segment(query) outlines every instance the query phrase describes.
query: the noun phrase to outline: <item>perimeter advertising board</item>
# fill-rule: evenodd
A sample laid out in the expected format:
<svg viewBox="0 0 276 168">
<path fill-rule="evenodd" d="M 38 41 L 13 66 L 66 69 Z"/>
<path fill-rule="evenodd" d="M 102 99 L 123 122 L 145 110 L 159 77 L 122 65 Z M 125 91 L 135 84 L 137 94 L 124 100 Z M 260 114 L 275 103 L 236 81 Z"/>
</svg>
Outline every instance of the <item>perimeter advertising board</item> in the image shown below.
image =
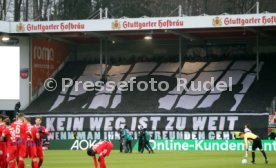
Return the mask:
<svg viewBox="0 0 276 168">
<path fill-rule="evenodd" d="M 175 151 L 179 150 L 190 151 L 244 151 L 245 149 L 243 140 L 150 140 L 150 144 L 154 151 L 166 150 Z M 55 150 L 86 150 L 91 146 L 92 146 L 98 142 L 100 141 L 98 140 L 53 140 L 51 141 L 50 142 L 50 148 L 48 149 Z M 266 151 L 276 151 L 276 141 L 270 140 L 262 140 L 263 148 Z M 113 140 L 111 141 L 113 144 L 113 149 L 118 150 L 119 150 L 119 141 Z M 138 141 L 134 141 L 132 142 L 133 146 L 133 150 L 138 150 Z M 248 149 L 251 150 L 251 144 Z"/>
</svg>

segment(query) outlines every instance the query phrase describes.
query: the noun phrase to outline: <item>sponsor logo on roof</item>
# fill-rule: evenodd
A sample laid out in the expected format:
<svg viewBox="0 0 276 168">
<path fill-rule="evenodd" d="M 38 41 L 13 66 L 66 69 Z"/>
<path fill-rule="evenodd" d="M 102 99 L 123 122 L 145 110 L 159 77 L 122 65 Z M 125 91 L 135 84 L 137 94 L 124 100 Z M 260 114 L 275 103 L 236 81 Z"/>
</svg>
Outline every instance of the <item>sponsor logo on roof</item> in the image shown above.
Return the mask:
<svg viewBox="0 0 276 168">
<path fill-rule="evenodd" d="M 16 32 L 22 33 L 20 32 L 25 32 L 25 25 L 22 23 L 18 23 L 16 26 Z"/>
<path fill-rule="evenodd" d="M 121 23 L 117 20 L 116 20 L 112 22 L 112 29 L 115 30 L 120 30 L 121 28 Z"/>
<path fill-rule="evenodd" d="M 214 27 L 218 27 L 222 26 L 222 19 L 221 18 L 217 16 L 218 17 L 213 18 L 212 23 Z"/>
</svg>

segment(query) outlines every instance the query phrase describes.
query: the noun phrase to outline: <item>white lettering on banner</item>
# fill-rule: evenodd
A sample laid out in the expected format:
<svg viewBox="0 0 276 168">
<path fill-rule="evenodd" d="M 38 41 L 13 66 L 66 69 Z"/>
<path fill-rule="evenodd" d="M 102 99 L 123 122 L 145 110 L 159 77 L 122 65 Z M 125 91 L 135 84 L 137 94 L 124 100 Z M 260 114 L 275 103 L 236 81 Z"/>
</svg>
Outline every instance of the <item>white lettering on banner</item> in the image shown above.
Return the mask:
<svg viewBox="0 0 276 168">
<path fill-rule="evenodd" d="M 231 117 L 227 117 L 227 119 L 229 122 L 229 128 L 227 129 L 231 130 L 234 130 L 235 122 L 238 121 L 238 117 L 236 116 L 229 116 Z"/>
<path fill-rule="evenodd" d="M 96 115 L 95 117 L 86 116 L 73 117 L 75 116 L 61 117 L 47 117 L 42 121 L 46 123 L 46 127 L 50 132 L 49 139 L 53 140 L 62 139 L 60 140 L 72 139 L 72 132 L 75 131 L 78 133 L 78 138 L 83 139 L 92 139 L 96 138 L 103 139 L 118 139 L 118 134 L 117 130 L 127 125 L 133 134 L 134 139 L 137 139 L 138 135 L 138 126 L 141 125 L 145 128 L 147 128 L 152 138 L 157 139 L 170 139 L 168 140 L 177 139 L 189 140 L 194 139 L 208 139 L 219 140 L 234 139 L 234 132 L 237 130 L 243 129 L 244 125 L 244 119 L 252 123 L 254 117 L 259 117 L 259 115 L 255 116 L 246 115 L 247 118 L 244 116 L 236 114 L 238 116 L 231 116 L 224 115 L 224 116 L 203 114 L 204 116 L 183 116 L 179 115 L 167 116 L 137 116 L 133 117 L 125 116 L 108 116 L 100 117 Z M 258 128 L 265 129 L 265 123 L 260 125 L 258 124 Z M 257 134 L 263 137 L 262 131 L 256 130 Z M 264 114 L 262 118 L 266 118 Z"/>
<path fill-rule="evenodd" d="M 47 130 L 51 132 L 51 131 L 55 131 L 54 123 L 56 118 L 54 117 L 48 118 L 47 116 L 46 121 L 46 126 Z"/>
<path fill-rule="evenodd" d="M 84 132 L 78 132 L 77 136 L 78 136 L 79 139 L 86 139 L 86 133 Z M 72 134 L 71 137 L 73 137 Z M 69 136 L 69 135 L 68 134 L 68 136 Z"/>
<path fill-rule="evenodd" d="M 213 140 L 215 139 L 215 133 L 213 132 L 209 132 L 208 135 L 208 139 Z"/>
<path fill-rule="evenodd" d="M 206 124 L 207 117 L 193 117 L 193 130 L 204 130 L 205 122 Z"/>
<path fill-rule="evenodd" d="M 104 139 L 115 139 L 115 133 L 113 132 L 104 132 Z"/>
<path fill-rule="evenodd" d="M 200 140 L 209 139 L 208 135 L 210 135 L 212 139 L 224 139 L 222 140 L 234 139 L 234 132 L 224 131 L 216 131 L 212 132 L 204 131 L 149 131 L 150 136 L 156 140 L 162 140 L 166 139 L 175 140 L 175 139 L 182 140 Z M 102 139 L 119 140 L 119 135 L 117 131 L 80 131 L 77 132 L 78 136 L 78 139 Z M 73 137 L 73 132 L 71 131 L 62 131 L 58 132 L 54 131 L 56 132 L 50 132 L 50 134 L 48 137 L 49 140 L 65 140 L 72 139 Z M 132 131 L 132 132 L 134 139 L 137 139 L 139 131 L 138 133 L 137 129 L 136 131 Z"/>
<path fill-rule="evenodd" d="M 126 124 L 126 122 L 125 118 L 121 117 L 119 117 L 115 122 L 115 129 L 118 130 L 119 128 L 123 128 Z"/>
<path fill-rule="evenodd" d="M 173 130 L 173 123 L 175 119 L 174 117 L 167 117 L 168 124 L 166 125 L 165 130 Z"/>
<path fill-rule="evenodd" d="M 83 130 L 84 122 L 84 117 L 76 117 L 78 118 L 74 118 L 74 122 L 73 129 L 75 131 L 82 131 Z"/>
<path fill-rule="evenodd" d="M 224 130 L 224 128 L 231 130 L 234 130 L 235 122 L 239 120 L 237 116 L 231 116 L 227 117 L 227 123 L 225 117 L 209 116 L 211 117 L 193 117 L 192 128 L 196 131 L 201 130 L 205 130 L 205 129 L 210 131 L 215 130 Z M 68 117 L 69 118 L 61 117 L 56 118 L 47 118 L 46 120 L 47 128 L 51 131 L 65 131 L 63 130 L 72 131 L 70 130 L 78 131 L 82 131 L 85 124 L 84 121 L 84 117 L 74 117 L 76 118 Z M 103 127 L 103 131 L 113 131 L 114 127 L 116 130 L 123 127 L 126 123 L 126 118 L 122 117 L 115 118 L 113 117 L 90 117 L 90 122 L 89 126 L 91 131 L 99 130 Z M 186 129 L 187 117 L 166 117 L 166 123 L 167 124 L 163 125 L 165 130 L 170 131 L 175 130 L 182 131 Z M 142 117 L 138 119 L 138 124 L 144 126 L 142 127 L 146 128 L 151 125 L 151 130 L 155 131 L 159 126 L 160 128 L 161 117 Z M 137 129 L 137 117 L 131 117 L 131 130 L 133 131 Z M 57 125 L 56 130 L 54 126 L 56 120 Z M 229 125 L 225 124 L 229 123 Z"/>
<path fill-rule="evenodd" d="M 208 130 L 216 130 L 217 129 L 215 125 L 216 125 L 216 121 L 218 120 L 218 117 L 210 117 L 209 119 L 208 126 Z"/>
<path fill-rule="evenodd" d="M 191 133 L 186 131 L 184 133 L 184 139 L 191 139 Z"/>
<path fill-rule="evenodd" d="M 63 118 L 57 118 L 57 131 L 64 131 L 64 123 L 66 119 L 64 118 L 66 117 L 61 117 Z"/>
<path fill-rule="evenodd" d="M 184 130 L 186 127 L 186 122 L 187 118 L 185 117 L 177 117 L 176 124 L 176 129 L 180 131 Z"/>
<path fill-rule="evenodd" d="M 137 126 L 137 117 L 132 117 L 131 128 L 132 132 L 133 131 L 137 129 L 136 124 Z"/>
<path fill-rule="evenodd" d="M 206 124 L 207 118 L 208 120 L 208 130 L 217 130 L 217 122 L 219 119 L 219 129 L 222 130 L 221 128 L 224 128 L 226 123 L 225 121 L 225 117 L 208 117 L 210 118 L 204 117 L 193 117 L 193 130 L 204 130 Z M 227 121 L 229 121 L 229 126 L 227 128 L 230 130 L 234 130 L 235 122 L 238 121 L 238 117 L 236 116 L 229 116 L 228 118 L 227 116 Z"/>
<path fill-rule="evenodd" d="M 225 117 L 220 117 L 219 128 L 219 130 L 224 130 L 225 124 Z"/>
<path fill-rule="evenodd" d="M 90 131 L 99 131 L 101 128 L 103 120 L 103 117 L 90 117 Z"/>
<path fill-rule="evenodd" d="M 68 118 L 67 119 L 67 124 L 66 129 L 67 131 L 71 131 L 72 129 L 72 118 L 70 117 Z"/>
<path fill-rule="evenodd" d="M 221 136 L 222 132 L 220 131 L 216 131 L 216 138 L 217 140 L 221 140 L 223 138 Z"/>
<path fill-rule="evenodd" d="M 112 131 L 113 130 L 112 123 L 114 121 L 114 117 L 106 117 L 105 121 L 104 130 L 108 131 Z"/>
<path fill-rule="evenodd" d="M 150 117 L 150 121 L 152 121 L 152 126 L 151 130 L 155 131 L 156 130 L 157 130 L 158 123 L 161 119 L 161 117 Z"/>
<path fill-rule="evenodd" d="M 239 120 L 237 116 L 221 117 L 213 116 L 208 117 L 192 117 L 192 129 L 196 131 L 202 130 L 207 130 L 211 131 L 228 129 L 229 130 L 234 130 L 235 122 Z M 63 130 L 69 131 L 73 130 L 74 131 L 83 131 L 85 123 L 84 122 L 84 117 L 73 117 L 75 118 L 69 117 L 68 118 L 62 117 L 54 118 L 51 117 L 46 119 L 46 123 L 48 130 L 53 131 L 65 131 Z M 123 127 L 127 124 L 126 118 L 122 117 L 115 118 L 113 117 L 90 117 L 89 126 L 91 131 L 96 131 L 102 128 L 104 132 L 105 131 L 111 131 L 116 130 Z M 138 125 L 142 125 L 145 129 L 146 128 L 151 125 L 151 130 L 155 131 L 160 127 L 161 117 L 141 117 L 138 119 L 137 117 L 131 117 L 131 131 L 135 131 L 138 127 Z M 172 130 L 182 131 L 186 129 L 187 117 L 166 117 L 166 121 L 163 125 L 163 128 L 167 131 L 174 131 Z M 56 129 L 54 126 L 56 121 Z M 139 120 L 137 124 L 137 119 Z M 226 124 L 229 123 L 229 125 Z"/>
<path fill-rule="evenodd" d="M 33 58 L 38 60 L 49 61 L 55 61 L 55 56 L 53 48 L 49 48 L 37 46 L 34 46 L 34 49 Z"/>
<path fill-rule="evenodd" d="M 84 117 L 77 117 L 73 118 L 71 117 L 67 118 L 63 117 L 56 118 L 52 117 L 50 118 L 46 118 L 46 126 L 47 130 L 51 132 L 52 131 L 72 131 L 70 130 L 79 131 L 83 131 L 84 121 Z M 56 129 L 55 126 L 55 121 L 56 123 Z"/>
<path fill-rule="evenodd" d="M 148 118 L 146 117 L 141 117 L 139 121 L 139 124 L 143 126 L 143 128 L 147 128 L 148 125 L 147 124 Z"/>
</svg>

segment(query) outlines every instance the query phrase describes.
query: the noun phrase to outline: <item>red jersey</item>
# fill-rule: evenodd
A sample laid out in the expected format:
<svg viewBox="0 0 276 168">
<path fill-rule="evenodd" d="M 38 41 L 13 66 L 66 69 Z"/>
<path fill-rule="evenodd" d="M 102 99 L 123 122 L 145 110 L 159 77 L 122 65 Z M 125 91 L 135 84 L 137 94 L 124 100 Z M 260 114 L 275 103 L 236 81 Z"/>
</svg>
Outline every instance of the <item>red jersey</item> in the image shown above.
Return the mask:
<svg viewBox="0 0 276 168">
<path fill-rule="evenodd" d="M 5 150 L 5 146 L 6 146 L 5 142 L 0 141 L 0 151 L 4 152 Z M 6 127 L 5 124 L 1 123 L 0 126 L 0 136 L 1 138 L 2 134 Z"/>
<path fill-rule="evenodd" d="M 39 139 L 36 141 L 40 144 L 42 144 L 43 135 L 44 135 L 48 136 L 49 134 L 48 130 L 43 126 L 39 126 L 35 125 L 35 126 L 37 129 L 39 133 Z"/>
<path fill-rule="evenodd" d="M 27 124 L 27 140 L 30 141 L 30 140 L 34 142 L 37 138 L 36 136 L 38 133 L 38 129 L 34 126 L 30 124 Z"/>
<path fill-rule="evenodd" d="M 111 142 L 107 141 L 104 141 L 100 142 L 94 145 L 92 148 L 95 152 L 99 154 L 99 156 L 105 156 L 103 157 L 108 156 L 109 156 L 109 155 L 111 151 L 113 146 Z"/>
<path fill-rule="evenodd" d="M 16 132 L 14 128 L 10 126 L 8 127 L 6 127 L 2 133 L 3 134 L 1 135 L 6 137 L 6 143 L 7 147 L 11 146 L 15 146 L 16 144 Z"/>
<path fill-rule="evenodd" d="M 5 124 L 1 123 L 0 126 L 0 135 L 2 135 L 2 133 L 5 128 Z"/>
<path fill-rule="evenodd" d="M 104 157 L 109 156 L 109 155 L 111 152 L 113 146 L 111 142 L 107 141 L 104 141 L 100 142 L 96 144 L 92 147 L 93 151 L 95 151 L 98 155 L 99 153 L 99 157 L 98 160 L 100 163 L 100 168 L 106 168 L 106 166 L 105 162 Z M 94 156 L 94 163 L 97 168 L 97 164 Z"/>
<path fill-rule="evenodd" d="M 37 153 L 36 140 L 38 132 L 38 129 L 34 126 L 28 123 L 27 126 L 27 135 L 26 152 L 26 158 L 35 158 L 37 157 Z"/>
<path fill-rule="evenodd" d="M 27 137 L 27 124 L 24 122 L 20 121 L 16 121 L 12 123 L 11 126 L 12 127 L 15 129 L 16 138 L 19 144 L 22 143 L 24 143 L 26 141 Z"/>
<path fill-rule="evenodd" d="M 1 123 L 0 126 L 0 136 L 1 138 L 2 134 L 6 127 L 5 128 L 5 124 Z M 1 140 L 0 142 L 0 149 L 1 147 L 1 146 L 3 142 Z"/>
<path fill-rule="evenodd" d="M 7 151 L 6 147 L 6 143 L 1 141 L 0 142 L 0 152 L 1 150 L 0 155 L 0 167 L 6 167 L 7 158 L 6 155 L 7 157 L 6 149 Z M 1 123 L 0 126 L 0 136 L 1 138 L 2 134 L 4 131 L 6 127 L 4 123 Z"/>
</svg>

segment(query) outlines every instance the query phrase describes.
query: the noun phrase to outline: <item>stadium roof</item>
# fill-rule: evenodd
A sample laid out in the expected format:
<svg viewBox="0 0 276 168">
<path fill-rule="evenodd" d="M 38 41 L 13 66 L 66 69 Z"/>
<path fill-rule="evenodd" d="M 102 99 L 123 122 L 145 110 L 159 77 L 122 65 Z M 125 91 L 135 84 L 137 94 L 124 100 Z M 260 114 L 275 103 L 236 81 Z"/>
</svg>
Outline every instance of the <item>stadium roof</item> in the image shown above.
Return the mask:
<svg viewBox="0 0 276 168">
<path fill-rule="evenodd" d="M 157 39 L 175 39 L 180 36 L 193 41 L 209 39 L 232 38 L 246 38 L 255 37 L 257 32 L 266 37 L 275 38 L 276 34 L 276 13 L 267 13 L 265 14 L 226 15 L 206 16 L 194 16 L 172 17 L 144 18 L 103 19 L 85 20 L 50 21 L 24 22 L 10 22 L 0 21 L 0 32 L 12 34 L 16 34 L 20 33 L 33 35 L 38 34 L 71 42 L 81 43 L 85 43 L 97 41 L 100 39 L 119 40 L 132 40 L 143 39 L 145 35 L 150 35 Z"/>
</svg>

